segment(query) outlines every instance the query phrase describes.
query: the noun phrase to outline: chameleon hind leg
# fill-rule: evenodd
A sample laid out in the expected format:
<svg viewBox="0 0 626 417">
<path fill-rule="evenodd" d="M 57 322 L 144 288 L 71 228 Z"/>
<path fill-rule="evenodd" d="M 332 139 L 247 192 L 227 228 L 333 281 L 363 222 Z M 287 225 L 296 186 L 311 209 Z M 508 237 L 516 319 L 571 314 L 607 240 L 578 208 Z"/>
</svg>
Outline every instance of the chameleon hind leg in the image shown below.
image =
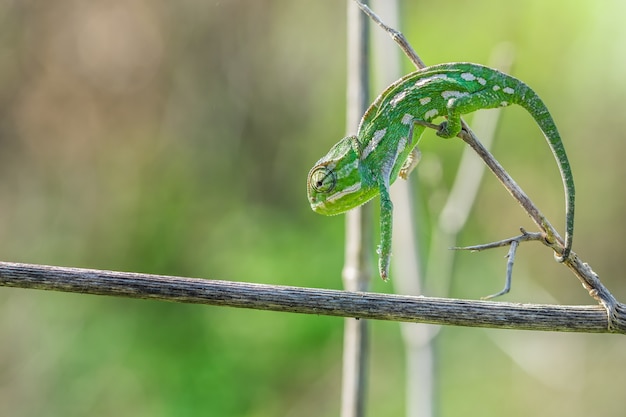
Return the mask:
<svg viewBox="0 0 626 417">
<path fill-rule="evenodd" d="M 409 175 L 416 167 L 421 159 L 421 153 L 417 145 L 424 130 L 424 128 L 419 121 L 413 118 L 405 120 L 402 123 L 409 126 L 407 137 L 407 146 L 413 146 L 413 148 L 404 162 L 398 174 L 400 178 L 407 180 Z"/>
<path fill-rule="evenodd" d="M 418 164 L 421 158 L 421 153 L 416 146 L 411 152 L 402 166 L 399 172 L 398 176 L 403 179 L 407 180 L 409 175 L 415 168 Z"/>
<path fill-rule="evenodd" d="M 440 137 L 445 138 L 451 138 L 456 136 L 462 131 L 462 125 L 461 116 L 481 109 L 501 107 L 507 106 L 509 103 L 500 100 L 493 104 L 494 100 L 493 93 L 488 90 L 481 90 L 464 96 L 454 97 L 449 99 L 446 106 L 446 116 L 447 120 L 439 124 L 436 134 Z"/>
</svg>

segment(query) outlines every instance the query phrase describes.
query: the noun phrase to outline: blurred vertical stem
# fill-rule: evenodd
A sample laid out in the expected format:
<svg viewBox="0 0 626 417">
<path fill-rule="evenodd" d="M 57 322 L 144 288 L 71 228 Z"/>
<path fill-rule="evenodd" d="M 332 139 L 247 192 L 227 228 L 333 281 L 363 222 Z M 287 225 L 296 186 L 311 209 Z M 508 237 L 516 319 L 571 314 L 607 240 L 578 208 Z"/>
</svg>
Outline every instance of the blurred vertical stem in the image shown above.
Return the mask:
<svg viewBox="0 0 626 417">
<path fill-rule="evenodd" d="M 486 166 L 483 162 L 470 147 L 465 146 L 454 181 L 442 210 L 433 231 L 430 246 L 431 250 L 426 275 L 429 293 L 448 296 L 450 283 L 453 271 L 455 252 L 448 248 L 457 246 L 457 236 L 466 223 L 476 199 L 485 172 Z M 472 118 L 472 129 L 477 137 L 480 137 L 483 145 L 486 149 L 490 149 L 494 139 L 502 108 L 497 108 L 489 111 L 477 112 Z M 514 57 L 514 46 L 508 43 L 501 43 L 494 48 L 489 59 L 488 65 L 497 68 L 506 73 L 510 72 Z"/>
<path fill-rule="evenodd" d="M 354 134 L 361 118 L 369 103 L 369 72 L 368 68 L 369 44 L 369 21 L 352 0 L 347 0 L 347 110 L 346 125 L 348 134 Z M 341 417 L 360 417 L 364 415 L 368 353 L 368 321 L 348 318 L 345 320 L 344 339 Z M 345 289 L 351 291 L 367 291 L 372 275 L 372 262 L 370 250 L 373 243 L 371 231 L 372 219 L 372 205 L 366 205 L 346 213 L 346 235 L 345 262 L 342 274 Z"/>
<path fill-rule="evenodd" d="M 396 181 L 391 188 L 391 195 L 394 202 L 394 226 L 393 245 L 394 251 L 392 281 L 398 293 L 417 295 L 422 293 L 423 262 L 420 256 L 419 245 L 415 231 L 416 227 L 414 219 L 412 181 Z M 428 417 L 434 415 L 434 383 L 435 379 L 434 368 L 434 352 L 431 342 L 432 336 L 436 331 L 434 326 L 414 323 L 401 323 L 401 329 L 405 346 L 406 362 L 406 415 L 410 417 Z M 374 34 L 374 66 L 376 74 L 376 90 L 381 91 L 404 74 L 401 67 L 401 51 L 387 33 L 378 29 Z M 399 5 L 397 0 L 376 0 L 371 3 L 375 12 L 389 27 L 400 29 L 399 14 Z"/>
<path fill-rule="evenodd" d="M 428 269 L 425 276 L 416 236 L 412 204 L 413 199 L 409 182 L 397 181 L 391 189 L 392 199 L 395 203 L 394 228 L 394 282 L 399 293 L 421 295 L 424 277 L 437 277 L 443 294 L 447 294 L 447 290 L 451 277 L 454 254 L 448 248 L 456 242 L 456 236 L 467 220 L 475 199 L 484 171 L 484 166 L 466 147 L 450 195 L 433 232 Z M 401 327 L 407 355 L 407 417 L 426 417 L 434 415 L 435 381 L 433 339 L 440 327 L 421 324 L 402 323 Z M 376 31 L 375 64 L 377 76 L 377 90 L 381 90 L 402 75 L 399 63 L 400 53 L 386 33 Z M 389 27 L 399 29 L 398 0 L 374 1 L 376 12 Z M 474 119 L 487 144 L 492 142 L 500 111 L 479 113 Z M 511 64 L 512 54 L 510 45 L 502 45 L 494 51 L 490 64 L 506 71 Z M 409 56 L 418 70 L 424 65 L 419 58 Z"/>
</svg>

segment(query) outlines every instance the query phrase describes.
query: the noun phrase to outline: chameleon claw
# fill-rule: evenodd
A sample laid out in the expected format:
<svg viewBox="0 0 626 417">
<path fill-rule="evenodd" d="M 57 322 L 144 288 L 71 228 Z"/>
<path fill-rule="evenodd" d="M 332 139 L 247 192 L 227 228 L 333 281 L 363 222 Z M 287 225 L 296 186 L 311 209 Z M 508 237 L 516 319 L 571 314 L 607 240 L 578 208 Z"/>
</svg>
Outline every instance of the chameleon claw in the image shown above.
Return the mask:
<svg viewBox="0 0 626 417">
<path fill-rule="evenodd" d="M 377 249 L 377 253 L 379 256 L 378 268 L 381 279 L 386 282 L 388 279 L 389 274 L 390 256 L 388 255 L 384 255 L 383 256 L 381 247 L 380 245 Z"/>
<path fill-rule="evenodd" d="M 450 138 L 449 125 L 447 121 L 442 121 L 438 126 L 436 133 L 437 136 L 444 138 Z"/>
<path fill-rule="evenodd" d="M 380 271 L 380 275 L 382 280 L 385 282 L 389 281 L 388 280 L 388 277 L 387 272 L 383 271 Z"/>
</svg>

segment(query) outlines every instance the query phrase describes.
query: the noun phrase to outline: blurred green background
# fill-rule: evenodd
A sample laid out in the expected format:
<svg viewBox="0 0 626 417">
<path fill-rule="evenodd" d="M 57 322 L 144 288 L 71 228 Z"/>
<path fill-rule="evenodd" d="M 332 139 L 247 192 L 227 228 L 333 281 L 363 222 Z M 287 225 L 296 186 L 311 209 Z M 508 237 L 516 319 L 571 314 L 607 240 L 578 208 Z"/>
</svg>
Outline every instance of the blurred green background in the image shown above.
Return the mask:
<svg viewBox="0 0 626 417">
<path fill-rule="evenodd" d="M 327 218 L 310 212 L 304 191 L 307 171 L 344 133 L 345 77 L 345 3 L 334 0 L 182 1 L 136 0 L 60 1 L 8 1 L 0 3 L 0 252 L 1 260 L 339 289 L 343 252 L 343 216 Z M 335 416 L 339 415 L 342 319 L 0 288 L 0 416 Z M 576 178 L 578 204 L 574 250 L 593 267 L 618 298 L 626 299 L 620 264 L 626 232 L 624 179 L 626 67 L 626 3 L 606 0 L 494 2 L 493 1 L 402 2 L 402 28 L 427 64 L 466 60 L 485 64 L 493 48 L 505 40 L 516 46 L 516 63 L 511 72 L 532 86 L 547 103 L 563 135 Z M 619 336 L 563 334 L 444 327 L 437 341 L 440 415 L 523 416 L 622 416 L 626 342 Z M 530 117 L 520 109 L 505 109 L 493 152 L 561 231 L 564 199 L 553 157 Z M 510 301 L 592 304 L 577 280 L 540 245 L 527 244 L 518 253 Z M 368 415 L 404 416 L 405 407 L 403 348 L 398 323 L 374 322 Z M 515 235 L 519 226 L 536 229 L 495 180 L 487 176 L 460 244 L 480 243 Z M 422 143 L 425 165 L 418 167 L 414 180 L 422 188 L 423 226 L 436 216 L 451 182 L 463 144 L 426 136 Z M 506 249 L 484 253 L 457 255 L 451 296 L 474 299 L 501 289 Z M 373 291 L 394 292 L 392 283 L 373 282 Z"/>
</svg>

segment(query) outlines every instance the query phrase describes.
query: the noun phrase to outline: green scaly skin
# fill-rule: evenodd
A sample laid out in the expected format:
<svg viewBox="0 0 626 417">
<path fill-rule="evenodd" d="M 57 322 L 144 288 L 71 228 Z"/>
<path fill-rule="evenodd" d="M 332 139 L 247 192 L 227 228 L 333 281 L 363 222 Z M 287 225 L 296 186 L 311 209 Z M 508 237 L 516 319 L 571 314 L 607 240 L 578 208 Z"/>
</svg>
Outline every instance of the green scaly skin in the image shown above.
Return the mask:
<svg viewBox="0 0 626 417">
<path fill-rule="evenodd" d="M 461 131 L 461 116 L 481 109 L 503 107 L 515 104 L 522 106 L 534 118 L 547 140 L 557 162 L 564 185 L 566 198 L 566 233 L 564 249 L 558 260 L 562 262 L 569 257 L 573 238 L 575 193 L 573 177 L 565 150 L 556 126 L 546 106 L 533 90 L 519 80 L 494 69 L 471 63 L 448 63 L 425 68 L 407 75 L 393 83 L 376 99 L 363 116 L 356 136 L 348 136 L 339 141 L 309 172 L 307 183 L 309 201 L 314 212 L 326 215 L 336 215 L 361 205 L 379 194 L 381 207 L 380 217 L 381 243 L 378 250 L 380 277 L 387 280 L 391 254 L 392 220 L 393 207 L 388 188 L 399 176 L 406 178 L 417 162 L 417 143 L 425 128 L 423 124 L 440 117 L 448 119 L 439 125 L 437 135 L 444 138 L 455 137 Z"/>
</svg>

